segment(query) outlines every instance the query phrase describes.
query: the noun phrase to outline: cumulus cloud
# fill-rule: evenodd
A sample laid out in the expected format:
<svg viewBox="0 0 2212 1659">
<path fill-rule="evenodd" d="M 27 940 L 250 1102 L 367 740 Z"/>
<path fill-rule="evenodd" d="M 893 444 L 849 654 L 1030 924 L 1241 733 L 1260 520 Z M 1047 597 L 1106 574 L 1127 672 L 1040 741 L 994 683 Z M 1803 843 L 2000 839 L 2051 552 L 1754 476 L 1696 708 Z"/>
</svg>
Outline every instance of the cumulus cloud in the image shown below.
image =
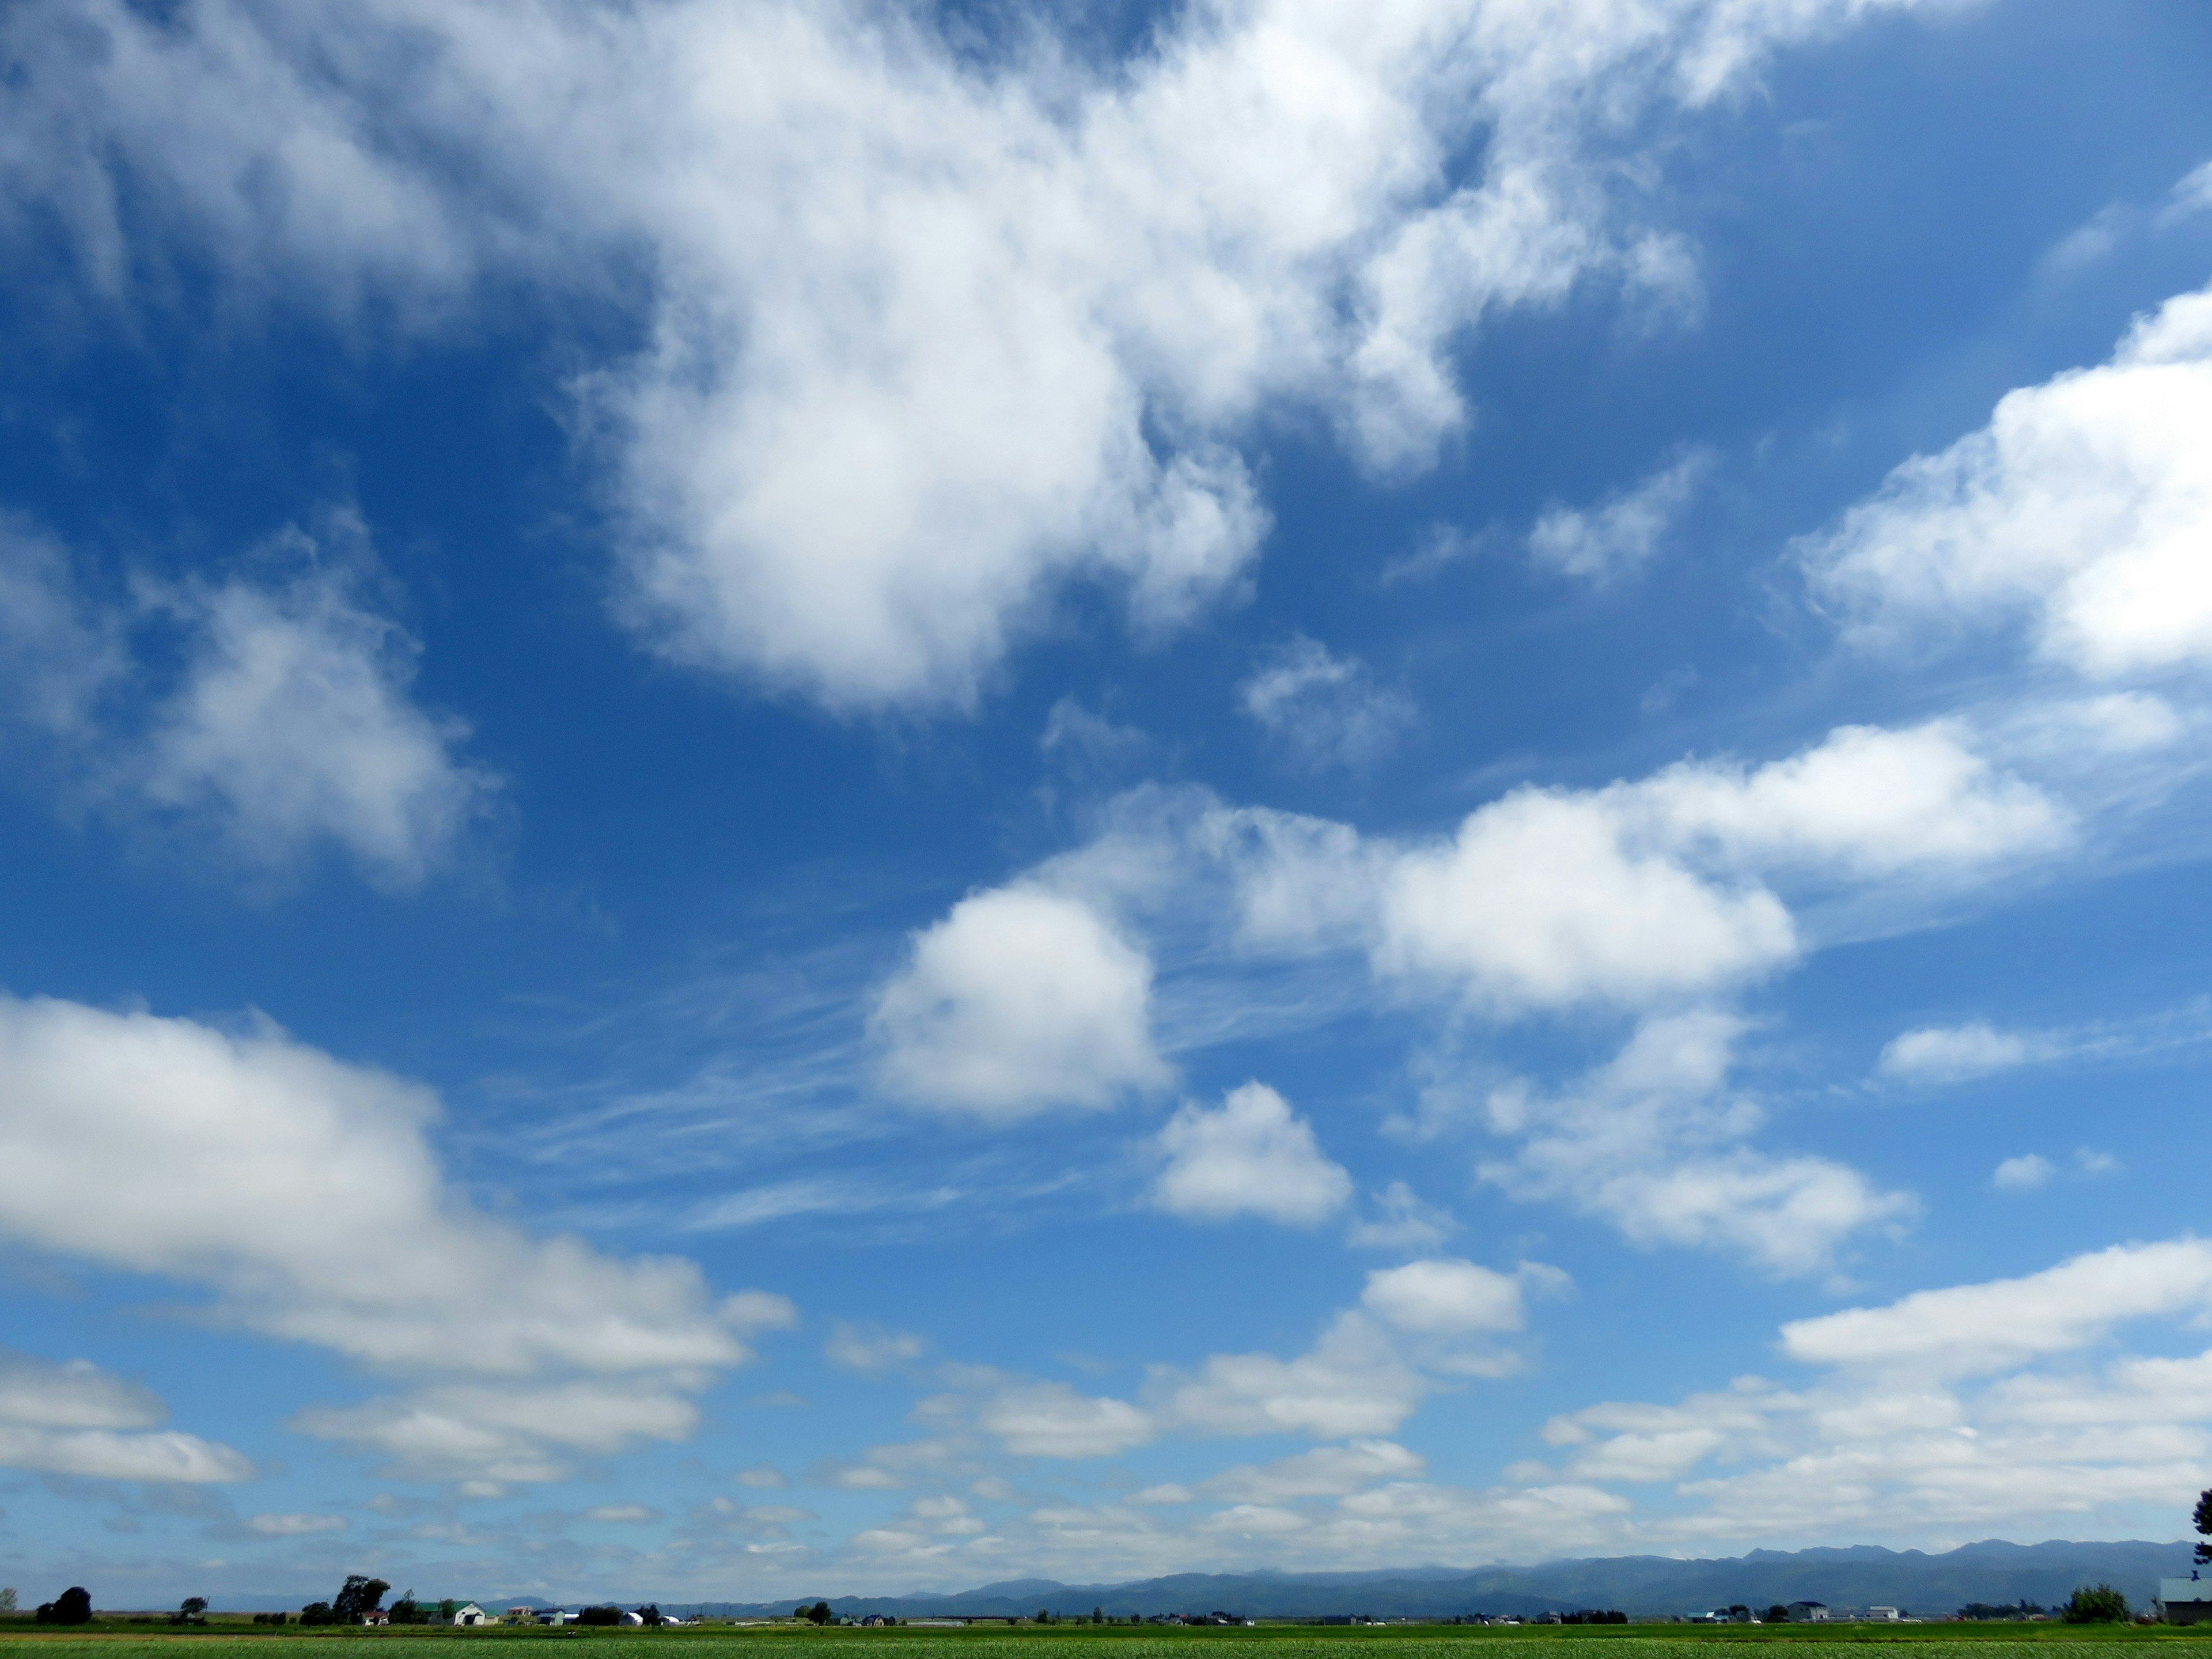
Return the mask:
<svg viewBox="0 0 2212 1659">
<path fill-rule="evenodd" d="M 1315 1225 L 1340 1212 L 1351 1196 L 1351 1177 L 1321 1152 L 1309 1122 L 1296 1116 L 1278 1091 L 1253 1081 L 1229 1092 L 1217 1110 L 1188 1103 L 1164 1127 L 1157 1144 L 1167 1160 L 1152 1188 L 1152 1203 L 1164 1211 L 1191 1219 L 1220 1220 L 1249 1215 L 1291 1225 Z"/>
<path fill-rule="evenodd" d="M 186 1433 L 158 1428 L 168 1414 L 164 1402 L 150 1391 L 82 1359 L 59 1364 L 0 1347 L 0 1467 L 91 1479 L 193 1484 L 237 1482 L 252 1478 L 256 1470 L 249 1460 L 232 1448 Z"/>
<path fill-rule="evenodd" d="M 1946 1082 L 1966 1079 L 2014 1067 L 2043 1057 L 2048 1047 L 2038 1038 L 2020 1033 L 1998 1031 L 1985 1023 L 1978 1022 L 1955 1027 L 1924 1027 L 1902 1033 L 1885 1046 L 1876 1068 L 1881 1075 L 1914 1082 Z"/>
<path fill-rule="evenodd" d="M 1449 1211 L 1425 1203 L 1404 1181 L 1393 1181 L 1382 1192 L 1374 1195 L 1375 1212 L 1370 1216 L 1355 1218 L 1346 1232 L 1346 1242 L 1354 1248 L 1429 1252 L 1442 1245 L 1460 1226 Z"/>
<path fill-rule="evenodd" d="M 149 801 L 214 822 L 227 843 L 259 866 L 281 868 L 317 845 L 336 845 L 383 882 L 412 886 L 449 855 L 466 825 L 484 809 L 491 786 L 488 775 L 455 759 L 467 727 L 424 713 L 410 696 L 416 647 L 387 619 L 362 605 L 343 578 L 318 574 L 276 587 L 236 580 L 172 601 L 185 617 L 193 641 L 183 680 L 158 715 L 148 744 L 141 787 Z"/>
<path fill-rule="evenodd" d="M 1200 833 L 1233 874 L 1242 939 L 1255 951 L 1334 945 L 1364 947 L 1379 974 L 1403 983 L 1443 984 L 1497 1017 L 1598 1004 L 1636 1008 L 1690 1000 L 1755 980 L 1795 960 L 1802 947 L 1796 922 L 1769 881 L 1866 882 L 1881 878 L 1956 879 L 2063 848 L 2072 830 L 2065 811 L 2031 783 L 1993 766 L 1955 724 L 1940 721 L 1900 731 L 1844 726 L 1802 753 L 1753 768 L 1727 759 L 1686 760 L 1648 777 L 1585 791 L 1522 788 L 1474 811 L 1448 839 L 1395 842 L 1364 839 L 1349 826 L 1260 811 L 1218 810 Z"/>
<path fill-rule="evenodd" d="M 1005 1388 L 990 1395 L 976 1414 L 980 1427 L 999 1437 L 1008 1450 L 1018 1455 L 1068 1459 L 1115 1455 L 1152 1441 L 1158 1431 L 1152 1414 L 1121 1400 L 1083 1395 L 1062 1382 L 1041 1382 Z"/>
<path fill-rule="evenodd" d="M 1927 629 L 2021 624 L 2043 656 L 2096 678 L 2202 665 L 2212 656 L 2212 589 L 2200 553 L 2212 527 L 2212 289 L 2179 295 L 2136 323 L 2107 362 L 2007 393 L 1985 426 L 1936 455 L 1917 457 L 1894 470 L 1880 491 L 1802 548 L 1816 589 L 1840 608 L 1862 638 L 1894 639 Z"/>
<path fill-rule="evenodd" d="M 1828 1365 L 1902 1369 L 1942 1376 L 1973 1375 L 2000 1370 L 2032 1358 L 2087 1346 L 2124 1320 L 2204 1310 L 2212 1304 L 2212 1246 L 2193 1238 L 2167 1243 L 2118 1246 L 2075 1257 L 2037 1274 L 1912 1294 L 1884 1308 L 1855 1310 L 1786 1324 L 1782 1330 L 1784 1350 L 1795 1358 Z"/>
<path fill-rule="evenodd" d="M 18 235 L 65 230 L 88 283 L 116 295 L 184 251 L 212 259 L 240 294 L 278 294 L 362 319 L 377 299 L 419 327 L 469 298 L 482 276 L 604 298 L 642 252 L 641 350 L 580 377 L 576 388 L 625 510 L 628 610 L 659 648 L 848 707 L 962 700 L 1071 580 L 1109 584 L 1141 629 L 1170 626 L 1237 583 L 1267 523 L 1238 444 L 1276 406 L 1337 409 L 1345 446 L 1376 471 L 1420 468 L 1468 416 L 1451 365 L 1456 340 L 1499 311 L 1560 302 L 1586 277 L 1680 297 L 1695 285 L 1687 251 L 1648 217 L 1621 155 L 1740 83 L 1772 51 L 1916 0 L 1686 0 L 1540 15 L 1488 0 L 1420 0 L 1382 9 L 1266 0 L 1178 14 L 1123 62 L 1089 64 L 1050 41 L 975 63 L 918 19 L 855 6 L 499 7 L 489 0 L 309 4 L 277 12 L 215 0 L 157 19 L 120 0 L 10 11 L 3 36 L 26 141 L 0 162 L 0 213 Z"/>
<path fill-rule="evenodd" d="M 1358 767 L 1382 757 L 1418 719 L 1418 708 L 1405 694 L 1377 684 L 1358 659 L 1335 657 L 1317 641 L 1299 636 L 1279 650 L 1237 688 L 1242 710 L 1285 746 L 1295 758 L 1315 770 L 1331 765 Z"/>
<path fill-rule="evenodd" d="M 681 1438 L 696 1414 L 688 1395 L 720 1370 L 746 1362 L 748 1334 L 793 1322 L 789 1303 L 760 1291 L 717 1298 L 690 1261 L 671 1258 L 612 1259 L 573 1237 L 538 1238 L 478 1211 L 442 1178 L 423 1133 L 438 1107 L 428 1091 L 302 1045 L 264 1022 L 238 1032 L 143 1012 L 110 1013 L 61 1000 L 0 999 L 0 1079 L 11 1107 L 0 1126 L 0 1161 L 14 1173 L 0 1195 L 0 1236 L 53 1255 L 204 1287 L 214 1294 L 210 1316 L 280 1340 L 310 1342 L 385 1372 L 452 1379 L 408 1395 L 303 1413 L 301 1429 L 376 1447 L 407 1470 L 515 1480 L 554 1478 L 564 1448 L 611 1452 L 631 1435 Z"/>
<path fill-rule="evenodd" d="M 1510 1158 L 1484 1161 L 1479 1173 L 1516 1198 L 1547 1198 L 1607 1219 L 1634 1243 L 1710 1247 L 1741 1254 L 1772 1273 L 1802 1273 L 1826 1268 L 1842 1243 L 1863 1231 L 1899 1223 L 1915 1208 L 1905 1194 L 1881 1191 L 1850 1167 L 1816 1156 L 1774 1157 L 1745 1144 L 1763 1117 L 1755 1102 L 1728 1087 L 1735 1046 L 1746 1028 L 1740 1017 L 1709 1010 L 1647 1018 L 1619 1054 L 1561 1095 L 1548 1096 L 1516 1084 L 1493 1091 L 1486 1104 L 1492 1129 L 1520 1142 Z"/>
<path fill-rule="evenodd" d="M 1791 919 L 1779 900 L 1761 887 L 1711 883 L 1662 854 L 1637 848 L 1602 799 L 1553 791 L 1524 790 L 1471 814 L 1449 843 L 1406 850 L 1384 876 L 1376 959 L 1385 973 L 1457 981 L 1469 997 L 1505 1012 L 1598 1001 L 1634 1004 L 1684 997 L 1755 977 L 1795 957 L 1798 945 Z"/>
<path fill-rule="evenodd" d="M 1547 507 L 1530 531 L 1528 549 L 1534 561 L 1566 575 L 1602 584 L 1644 564 L 1655 554 L 1710 474 L 1715 458 L 1710 450 L 1694 447 L 1640 482 L 1588 509 L 1575 509 L 1556 503 Z"/>
<path fill-rule="evenodd" d="M 1164 1366 L 1152 1367 L 1145 1398 L 1161 1421 L 1188 1433 L 1229 1436 L 1293 1432 L 1323 1440 L 1393 1433 L 1434 1386 L 1402 1357 L 1379 1325 L 1358 1310 L 1347 1310 L 1331 1322 L 1310 1352 L 1287 1360 L 1266 1353 L 1212 1355 L 1194 1374 Z"/>
<path fill-rule="evenodd" d="M 1431 1335 L 1455 1336 L 1520 1330 L 1525 1322 L 1522 1281 L 1516 1277 L 1454 1259 L 1430 1259 L 1370 1273 L 1360 1300 L 1364 1308 L 1399 1330 Z"/>
<path fill-rule="evenodd" d="M 1552 1419 L 1543 1437 L 1568 1452 L 1568 1478 L 1607 1482 L 1673 1482 L 1688 1505 L 1645 1524 L 1650 1541 L 1816 1535 L 1841 1525 L 1856 1533 L 1923 1533 L 1927 1528 L 2067 1525 L 2136 1503 L 2184 1508 L 2212 1473 L 2212 1357 L 2087 1358 L 2123 1319 L 2203 1317 L 2208 1292 L 2206 1247 L 2184 1240 L 2101 1250 L 2024 1278 L 1920 1292 L 1895 1303 L 1784 1326 L 1784 1352 L 1824 1373 L 1797 1388 L 1748 1376 L 1670 1406 L 1613 1401 Z"/>
<path fill-rule="evenodd" d="M 915 939 L 909 963 L 880 995 L 871 1027 L 883 1050 L 880 1075 L 886 1090 L 908 1101 L 1000 1122 L 1060 1107 L 1102 1109 L 1129 1091 L 1162 1086 L 1170 1075 L 1153 1047 L 1149 1022 L 1152 968 L 1149 959 L 1084 900 L 1029 885 L 1015 885 L 971 896 Z"/>
<path fill-rule="evenodd" d="M 210 844 L 229 860 L 257 871 L 285 872 L 322 849 L 336 849 L 381 885 L 412 887 L 453 858 L 465 830 L 488 807 L 496 781 L 459 757 L 468 728 L 417 705 L 411 689 L 419 646 L 366 598 L 360 573 L 374 558 L 358 517 L 338 511 L 321 542 L 290 530 L 257 552 L 254 574 L 179 585 L 141 581 L 129 600 L 99 599 L 80 580 L 65 549 L 17 520 L 0 519 L 0 684 L 10 687 L 13 721 L 38 738 L 76 794 L 114 812 L 160 821 Z"/>
<path fill-rule="evenodd" d="M 2031 1191 L 2046 1184 L 2056 1171 L 2049 1161 L 2038 1155 L 2030 1153 L 2007 1158 L 2000 1162 L 1991 1176 L 1992 1184 L 2002 1191 Z"/>
</svg>

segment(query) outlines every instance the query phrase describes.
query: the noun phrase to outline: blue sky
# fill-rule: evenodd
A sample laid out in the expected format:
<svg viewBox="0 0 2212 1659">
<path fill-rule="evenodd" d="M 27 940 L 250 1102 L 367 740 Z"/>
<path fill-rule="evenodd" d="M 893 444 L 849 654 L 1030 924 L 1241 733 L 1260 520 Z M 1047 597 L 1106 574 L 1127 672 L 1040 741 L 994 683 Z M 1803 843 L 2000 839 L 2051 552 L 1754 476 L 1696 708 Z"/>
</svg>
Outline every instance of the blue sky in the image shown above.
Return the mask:
<svg viewBox="0 0 2212 1659">
<path fill-rule="evenodd" d="M 1923 0 L 1277 0 L 1060 18 L 850 5 L 62 0 L 0 20 L 12 96 L 0 128 L 0 645 L 8 899 L 0 942 L 0 1579 L 37 1600 L 82 1581 L 106 1605 L 326 1591 L 348 1570 L 436 1594 L 736 1599 L 1249 1566 L 1345 1567 L 1999 1537 L 2176 1536 L 2212 1470 L 2212 1245 L 2196 1237 L 2211 1000 L 2203 746 L 2212 713 L 2212 21 L 2190 3 Z"/>
</svg>

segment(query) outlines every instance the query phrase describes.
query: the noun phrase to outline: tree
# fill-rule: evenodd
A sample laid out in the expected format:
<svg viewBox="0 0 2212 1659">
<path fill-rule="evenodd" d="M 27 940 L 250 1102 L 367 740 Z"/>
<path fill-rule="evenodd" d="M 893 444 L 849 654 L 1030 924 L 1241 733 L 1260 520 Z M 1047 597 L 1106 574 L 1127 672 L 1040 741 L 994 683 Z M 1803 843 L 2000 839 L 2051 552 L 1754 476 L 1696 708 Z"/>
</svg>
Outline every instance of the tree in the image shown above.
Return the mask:
<svg viewBox="0 0 2212 1659">
<path fill-rule="evenodd" d="M 341 1589 L 329 1607 L 336 1622 L 349 1624 L 357 1623 L 380 1606 L 382 1597 L 390 1587 L 386 1581 L 354 1573 L 347 1577 Z"/>
<path fill-rule="evenodd" d="M 81 1625 L 89 1621 L 92 1611 L 88 1591 L 81 1586 L 72 1586 L 66 1589 L 52 1602 L 41 1604 L 36 1612 L 35 1620 L 38 1623 L 68 1626 Z"/>
<path fill-rule="evenodd" d="M 207 1599 L 201 1596 L 186 1597 L 182 1602 L 177 1613 L 172 1615 L 171 1623 L 179 1626 L 192 1623 L 204 1623 L 204 1616 L 208 1606 Z"/>
<path fill-rule="evenodd" d="M 13 1613 L 18 1611 L 18 1591 L 13 1588 L 0 1588 L 0 1613 Z"/>
<path fill-rule="evenodd" d="M 1091 1621 L 1095 1625 L 1100 1625 L 1105 1621 L 1101 1607 L 1094 1606 Z"/>
<path fill-rule="evenodd" d="M 617 1626 L 621 1622 L 621 1611 L 617 1606 L 611 1605 L 582 1607 L 577 1615 L 576 1621 L 580 1626 Z"/>
<path fill-rule="evenodd" d="M 2124 1595 L 2108 1584 L 2101 1583 L 2094 1586 L 2077 1588 L 2063 1612 L 2063 1621 L 2071 1623 L 2124 1622 L 2130 1617 L 2129 1606 Z"/>
<path fill-rule="evenodd" d="M 644 1626 L 657 1627 L 663 1622 L 663 1616 L 656 1604 L 646 1604 L 636 1609 Z"/>
<path fill-rule="evenodd" d="M 298 1617 L 298 1623 L 303 1626 L 326 1626 L 337 1621 L 330 1602 L 319 1601 L 304 1606 Z"/>
<path fill-rule="evenodd" d="M 804 1610 L 804 1617 L 817 1626 L 825 1626 L 830 1623 L 833 1616 L 830 1604 L 825 1601 L 818 1601 L 809 1608 Z"/>
<path fill-rule="evenodd" d="M 1764 1617 L 1766 1623 L 1785 1623 L 1789 1621 L 1790 1614 L 1786 1606 L 1780 1604 L 1775 1604 L 1769 1607 Z"/>
<path fill-rule="evenodd" d="M 389 1623 L 395 1625 L 416 1625 L 428 1622 L 411 1588 L 393 1602 L 388 1611 Z"/>
<path fill-rule="evenodd" d="M 2194 1510 L 2192 1519 L 2194 1528 L 2203 1538 L 2212 1534 L 2212 1488 L 2201 1493 Z M 2200 1541 L 2195 1547 L 2195 1559 L 2200 1563 L 2212 1562 L 2212 1541 Z"/>
<path fill-rule="evenodd" d="M 439 1616 L 441 1621 L 449 1624 L 457 1613 L 460 1604 L 454 1598 L 445 1598 L 441 1601 L 438 1609 Z"/>
</svg>

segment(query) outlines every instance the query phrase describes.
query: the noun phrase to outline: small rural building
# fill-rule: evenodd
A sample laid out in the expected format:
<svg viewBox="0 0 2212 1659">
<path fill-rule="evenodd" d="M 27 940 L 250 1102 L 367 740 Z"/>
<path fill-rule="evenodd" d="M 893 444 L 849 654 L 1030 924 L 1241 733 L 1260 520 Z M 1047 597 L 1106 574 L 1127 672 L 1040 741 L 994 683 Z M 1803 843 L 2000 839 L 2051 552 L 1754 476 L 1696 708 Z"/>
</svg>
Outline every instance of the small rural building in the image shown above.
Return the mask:
<svg viewBox="0 0 2212 1659">
<path fill-rule="evenodd" d="M 1869 1621 L 1886 1622 L 1899 1622 L 1901 1618 L 1900 1611 L 1894 1607 L 1870 1606 L 1865 1611 L 1864 1618 Z"/>
<path fill-rule="evenodd" d="M 457 1626 L 485 1625 L 494 1622 L 491 1615 L 477 1604 L 470 1601 L 456 1608 L 452 1619 L 453 1625 Z"/>
<path fill-rule="evenodd" d="M 2173 1625 L 2189 1625 L 2212 1620 L 2212 1582 L 2203 1581 L 2194 1570 L 2188 1578 L 2161 1578 L 2159 1583 L 2158 1609 L 2165 1622 Z"/>
<path fill-rule="evenodd" d="M 1830 1618 L 1830 1610 L 1826 1604 L 1811 1601 L 1800 1601 L 1788 1604 L 1787 1610 L 1790 1622 L 1827 1622 Z"/>
</svg>

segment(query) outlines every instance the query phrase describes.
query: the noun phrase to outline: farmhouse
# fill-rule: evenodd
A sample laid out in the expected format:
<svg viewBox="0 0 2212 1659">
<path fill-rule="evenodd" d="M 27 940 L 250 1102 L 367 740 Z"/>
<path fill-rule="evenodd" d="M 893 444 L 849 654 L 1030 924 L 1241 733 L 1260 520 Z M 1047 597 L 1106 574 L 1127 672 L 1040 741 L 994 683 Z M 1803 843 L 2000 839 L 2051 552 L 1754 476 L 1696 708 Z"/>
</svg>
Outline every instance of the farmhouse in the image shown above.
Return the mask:
<svg viewBox="0 0 2212 1659">
<path fill-rule="evenodd" d="M 2195 1570 L 2188 1578 L 2160 1578 L 2157 1600 L 2160 1612 L 2166 1623 L 2179 1626 L 2212 1620 L 2212 1582 L 2202 1581 Z"/>
</svg>

